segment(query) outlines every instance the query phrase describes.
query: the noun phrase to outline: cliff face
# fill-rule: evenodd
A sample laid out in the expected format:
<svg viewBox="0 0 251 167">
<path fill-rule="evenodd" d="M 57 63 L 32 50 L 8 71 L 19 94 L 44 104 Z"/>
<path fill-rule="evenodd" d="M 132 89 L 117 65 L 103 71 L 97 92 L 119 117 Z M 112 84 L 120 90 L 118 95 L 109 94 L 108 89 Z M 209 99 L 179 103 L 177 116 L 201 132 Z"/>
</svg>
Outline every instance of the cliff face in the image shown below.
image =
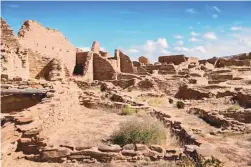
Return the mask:
<svg viewBox="0 0 251 167">
<path fill-rule="evenodd" d="M 66 68 L 71 75 L 72 73 L 75 65 L 76 55 L 76 49 L 60 32 L 56 30 L 43 27 L 41 24 L 35 21 L 27 20 L 29 21 L 25 21 L 18 33 L 18 37 L 20 44 L 32 50 L 33 52 L 41 54 L 43 57 L 47 57 L 51 60 L 54 58 L 62 60 L 62 62 L 66 67 Z"/>
<path fill-rule="evenodd" d="M 9 78 L 20 77 L 26 79 L 30 78 L 29 77 L 29 70 L 28 53 L 27 49 L 23 48 L 20 44 L 18 40 L 14 35 L 13 31 L 3 18 L 1 18 L 1 74 L 9 75 L 8 76 Z"/>
</svg>

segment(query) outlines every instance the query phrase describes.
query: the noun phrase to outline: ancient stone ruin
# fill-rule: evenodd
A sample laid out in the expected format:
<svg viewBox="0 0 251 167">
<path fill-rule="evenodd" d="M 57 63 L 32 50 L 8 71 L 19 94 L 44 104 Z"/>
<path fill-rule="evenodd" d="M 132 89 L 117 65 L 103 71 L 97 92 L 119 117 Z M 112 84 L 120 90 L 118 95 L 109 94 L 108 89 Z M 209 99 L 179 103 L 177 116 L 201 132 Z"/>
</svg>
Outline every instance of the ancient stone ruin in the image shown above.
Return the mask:
<svg viewBox="0 0 251 167">
<path fill-rule="evenodd" d="M 157 62 L 150 62 L 147 57 L 142 56 L 136 61 L 132 61 L 129 55 L 115 48 L 114 55 L 102 50 L 98 41 L 93 42 L 90 51 L 84 51 L 74 46 L 57 30 L 46 28 L 36 21 L 26 20 L 16 36 L 10 26 L 1 18 L 1 132 L 2 136 L 1 145 L 1 158 L 3 167 L 16 166 L 89 166 L 149 166 L 153 167 L 162 166 L 194 166 L 203 167 L 207 165 L 233 167 L 250 165 L 251 155 L 250 135 L 251 127 L 251 52 L 219 58 L 215 57 L 203 60 L 193 57 L 187 57 L 183 54 L 160 56 Z"/>
</svg>

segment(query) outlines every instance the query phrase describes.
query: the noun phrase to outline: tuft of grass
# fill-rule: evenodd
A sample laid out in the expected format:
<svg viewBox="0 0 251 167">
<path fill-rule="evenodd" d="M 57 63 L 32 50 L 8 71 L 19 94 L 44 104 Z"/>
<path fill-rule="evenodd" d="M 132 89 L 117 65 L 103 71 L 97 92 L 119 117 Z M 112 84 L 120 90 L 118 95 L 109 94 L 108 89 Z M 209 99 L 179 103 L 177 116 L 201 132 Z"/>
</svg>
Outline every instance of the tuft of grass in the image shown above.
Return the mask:
<svg viewBox="0 0 251 167">
<path fill-rule="evenodd" d="M 155 98 L 151 98 L 146 102 L 151 106 L 157 106 L 155 107 L 160 106 L 163 104 L 164 100 L 163 98 L 157 97 Z"/>
<path fill-rule="evenodd" d="M 184 109 L 185 105 L 184 102 L 180 101 L 177 101 L 176 106 L 178 109 Z"/>
<path fill-rule="evenodd" d="M 209 159 L 202 161 L 202 165 L 201 163 L 202 167 L 223 167 L 223 163 L 221 162 L 217 159 L 213 157 L 210 158 L 212 159 Z"/>
<path fill-rule="evenodd" d="M 131 115 L 137 112 L 135 108 L 132 108 L 130 104 L 128 105 L 122 109 L 121 113 L 119 114 L 122 115 Z"/>
<path fill-rule="evenodd" d="M 113 134 L 112 138 L 114 143 L 117 144 L 121 145 L 130 144 L 137 144 L 135 143 L 144 144 L 162 144 L 166 139 L 167 134 L 165 129 L 163 125 L 159 122 L 151 118 L 139 119 L 140 118 L 136 119 L 137 118 L 134 119 L 120 124 L 120 129 Z"/>
<path fill-rule="evenodd" d="M 236 104 L 232 106 L 227 109 L 227 111 L 238 111 L 240 109 L 240 105 Z"/>
</svg>

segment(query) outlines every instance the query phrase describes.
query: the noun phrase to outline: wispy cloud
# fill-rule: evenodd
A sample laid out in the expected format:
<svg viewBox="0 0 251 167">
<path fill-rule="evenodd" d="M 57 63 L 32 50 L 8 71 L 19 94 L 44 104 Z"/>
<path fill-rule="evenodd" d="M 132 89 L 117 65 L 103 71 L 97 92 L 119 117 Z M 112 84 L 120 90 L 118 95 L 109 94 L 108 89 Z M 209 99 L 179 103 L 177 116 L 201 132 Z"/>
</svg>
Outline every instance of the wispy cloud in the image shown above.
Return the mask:
<svg viewBox="0 0 251 167">
<path fill-rule="evenodd" d="M 10 4 L 9 7 L 12 8 L 19 8 L 20 6 L 21 5 L 14 4 Z"/>
<path fill-rule="evenodd" d="M 215 33 L 213 32 L 208 32 L 204 34 L 204 38 L 212 40 L 216 40 L 217 38 Z"/>
<path fill-rule="evenodd" d="M 198 13 L 195 9 L 191 8 L 187 9 L 186 8 L 186 12 L 193 14 Z"/>
<path fill-rule="evenodd" d="M 183 45 L 185 43 L 181 40 L 180 40 L 178 41 L 177 42 L 178 45 Z"/>
<path fill-rule="evenodd" d="M 190 35 L 195 36 L 199 36 L 199 34 L 195 32 L 191 32 Z"/>
<path fill-rule="evenodd" d="M 217 14 L 213 14 L 212 17 L 213 18 L 215 19 L 219 17 L 218 16 Z"/>
<path fill-rule="evenodd" d="M 218 12 L 220 13 L 221 11 L 217 6 L 213 6 L 213 9 Z"/>
<path fill-rule="evenodd" d="M 196 42 L 203 41 L 196 38 L 193 37 L 188 40 L 191 42 Z"/>
<path fill-rule="evenodd" d="M 131 48 L 127 50 L 131 53 L 139 53 L 140 51 L 139 50 L 134 48 Z"/>
<path fill-rule="evenodd" d="M 173 36 L 177 39 L 183 39 L 183 36 L 179 35 Z"/>
<path fill-rule="evenodd" d="M 234 26 L 230 28 L 232 31 L 238 31 L 243 30 L 243 27 L 239 26 Z"/>
</svg>

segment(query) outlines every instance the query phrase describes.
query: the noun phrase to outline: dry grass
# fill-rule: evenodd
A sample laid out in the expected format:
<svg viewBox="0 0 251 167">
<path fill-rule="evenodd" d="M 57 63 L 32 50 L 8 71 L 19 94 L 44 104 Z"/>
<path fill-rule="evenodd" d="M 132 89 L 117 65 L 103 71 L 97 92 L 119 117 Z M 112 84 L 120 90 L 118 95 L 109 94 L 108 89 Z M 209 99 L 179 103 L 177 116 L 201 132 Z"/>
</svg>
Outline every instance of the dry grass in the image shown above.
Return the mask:
<svg viewBox="0 0 251 167">
<path fill-rule="evenodd" d="M 136 101 L 137 100 L 141 102 L 146 102 L 149 104 L 147 105 L 158 107 L 158 106 L 162 106 L 165 100 L 163 97 L 150 97 L 144 96 L 146 97 L 137 97 Z"/>
<path fill-rule="evenodd" d="M 241 108 L 240 105 L 236 104 L 234 104 L 234 105 L 228 108 L 227 111 L 235 111 L 235 112 L 239 110 Z"/>
<path fill-rule="evenodd" d="M 131 115 L 136 113 L 138 111 L 136 109 L 131 107 L 131 105 L 127 105 L 126 107 L 122 108 L 122 111 L 118 114 L 123 115 Z"/>
<path fill-rule="evenodd" d="M 166 129 L 164 127 L 161 123 L 149 117 L 150 118 L 138 119 L 136 118 L 120 124 L 120 129 L 114 133 L 112 137 L 114 142 L 115 143 L 121 145 L 129 144 L 134 143 L 134 144 L 138 143 L 145 144 L 162 144 L 165 142 L 167 135 Z"/>
</svg>

